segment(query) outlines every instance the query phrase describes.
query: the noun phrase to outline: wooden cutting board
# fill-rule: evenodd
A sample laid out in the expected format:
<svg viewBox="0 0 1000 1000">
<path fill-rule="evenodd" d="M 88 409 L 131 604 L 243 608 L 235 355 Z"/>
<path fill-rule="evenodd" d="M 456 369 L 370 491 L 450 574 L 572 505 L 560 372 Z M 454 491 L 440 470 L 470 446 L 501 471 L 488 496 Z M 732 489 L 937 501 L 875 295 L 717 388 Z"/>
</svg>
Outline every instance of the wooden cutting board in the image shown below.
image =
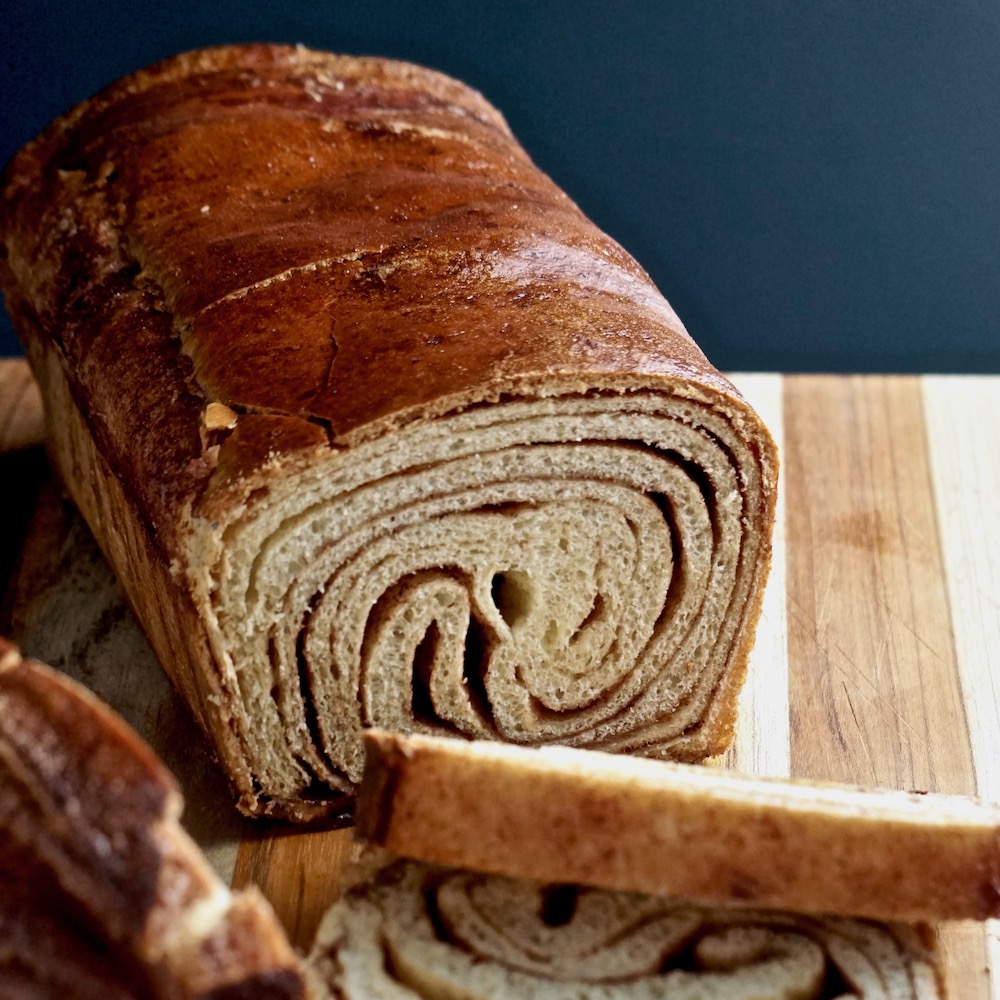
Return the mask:
<svg viewBox="0 0 1000 1000">
<path fill-rule="evenodd" d="M 991 668 L 1000 662 L 1000 377 L 872 377 L 746 375 L 735 378 L 775 433 L 783 454 L 781 505 L 773 571 L 734 746 L 723 763 L 746 771 L 901 788 L 979 794 L 1000 802 L 1000 672 Z M 253 880 L 263 889 L 296 942 L 307 947 L 321 913 L 337 894 L 349 830 L 303 831 L 243 820 L 235 814 L 203 740 L 165 682 L 88 531 L 51 481 L 37 443 L 41 436 L 38 400 L 21 361 L 0 361 L 0 476 L 17 503 L 0 550 L 0 571 L 7 580 L 0 623 L 26 651 L 84 680 L 137 727 L 178 774 L 188 799 L 187 824 L 223 877 L 239 887 Z M 959 924 L 941 928 L 950 995 L 961 1000 L 1000 998 L 1000 946 L 995 925 Z"/>
</svg>

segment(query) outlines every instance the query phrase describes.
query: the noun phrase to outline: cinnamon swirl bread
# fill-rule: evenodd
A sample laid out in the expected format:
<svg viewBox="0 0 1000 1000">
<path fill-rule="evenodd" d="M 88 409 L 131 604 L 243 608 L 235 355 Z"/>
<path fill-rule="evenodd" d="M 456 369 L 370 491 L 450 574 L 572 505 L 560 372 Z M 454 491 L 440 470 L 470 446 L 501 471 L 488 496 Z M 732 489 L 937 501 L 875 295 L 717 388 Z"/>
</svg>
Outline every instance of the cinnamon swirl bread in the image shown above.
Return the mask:
<svg viewBox="0 0 1000 1000">
<path fill-rule="evenodd" d="M 13 159 L 3 177 L 1 276 L 7 303 L 44 391 L 52 455 L 114 568 L 161 662 L 212 739 L 245 811 L 303 819 L 345 808 L 362 771 L 361 732 L 369 726 L 536 744 L 559 743 L 692 761 L 724 749 L 730 735 L 769 560 L 777 462 L 772 440 L 751 408 L 705 358 L 641 268 L 531 163 L 496 110 L 470 89 L 437 73 L 400 63 L 255 44 L 186 54 L 125 79 L 68 113 Z"/>
<path fill-rule="evenodd" d="M 764 1000 L 938 1000 L 942 995 L 929 928 L 735 908 L 711 907 L 642 895 L 535 883 L 396 860 L 348 892 L 330 911 L 319 931 L 311 962 L 337 997 L 346 1000 L 435 998 L 439 1000 L 496 1000 L 515 997 L 527 1000 Z"/>
<path fill-rule="evenodd" d="M 636 1000 L 661 996 L 677 1000 L 728 1000 L 855 997 L 859 1000 L 928 1000 L 940 997 L 934 934 L 926 927 L 708 905 L 568 884 L 539 883 L 405 861 L 365 848 L 344 894 L 323 921 L 308 964 L 292 950 L 269 909 L 255 892 L 229 894 L 178 825 L 179 796 L 168 773 L 144 744 L 115 715 L 74 683 L 0 643 L 0 995 L 25 1000 L 366 1000 L 428 997 L 492 1000 L 517 996 L 539 1000 Z M 560 872 L 579 842 L 549 841 L 549 871 Z M 618 793 L 624 801 L 642 797 L 638 785 L 622 782 Z M 711 800 L 711 774 L 701 767 L 705 798 Z M 781 816 L 773 802 L 760 801 L 761 813 Z M 564 814 L 573 819 L 572 795 L 561 798 Z M 766 874 L 771 862 L 761 854 L 757 862 Z"/>
</svg>

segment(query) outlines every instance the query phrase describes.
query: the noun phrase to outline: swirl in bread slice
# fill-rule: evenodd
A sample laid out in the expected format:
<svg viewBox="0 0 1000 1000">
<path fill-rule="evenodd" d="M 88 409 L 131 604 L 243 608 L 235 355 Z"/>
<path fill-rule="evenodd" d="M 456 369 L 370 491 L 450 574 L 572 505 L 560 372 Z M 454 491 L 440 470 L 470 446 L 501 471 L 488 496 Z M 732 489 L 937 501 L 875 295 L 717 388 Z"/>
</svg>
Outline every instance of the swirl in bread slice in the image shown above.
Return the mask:
<svg viewBox="0 0 1000 1000">
<path fill-rule="evenodd" d="M 320 929 L 311 961 L 339 1000 L 502 1000 L 779 1000 L 935 1000 L 941 996 L 929 929 L 838 918 L 813 918 L 772 911 L 702 906 L 655 897 L 562 885 L 546 885 L 405 861 L 393 861 L 353 888 L 330 911 Z"/>
</svg>

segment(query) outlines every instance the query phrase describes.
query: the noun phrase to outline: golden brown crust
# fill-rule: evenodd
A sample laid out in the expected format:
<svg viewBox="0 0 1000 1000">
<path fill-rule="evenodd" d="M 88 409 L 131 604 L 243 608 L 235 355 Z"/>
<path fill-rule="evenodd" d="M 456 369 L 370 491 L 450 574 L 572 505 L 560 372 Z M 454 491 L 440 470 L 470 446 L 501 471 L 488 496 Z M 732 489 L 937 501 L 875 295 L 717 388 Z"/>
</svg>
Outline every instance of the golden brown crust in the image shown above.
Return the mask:
<svg viewBox="0 0 1000 1000">
<path fill-rule="evenodd" d="M 773 442 L 737 391 L 710 365 L 637 263 L 592 224 L 529 160 L 498 113 L 471 89 L 431 71 L 392 61 L 341 57 L 281 46 L 253 45 L 187 53 L 117 83 L 63 117 L 13 159 L 2 179 L 0 283 L 46 397 L 51 445 L 60 471 L 107 554 L 158 656 L 209 733 L 246 811 L 304 818 L 343 807 L 350 764 L 295 745 L 272 768 L 288 780 L 265 781 L 241 679 L 215 600 L 225 550 L 210 530 L 226 535 L 243 507 L 262 509 L 270 485 L 324 463 L 335 472 L 338 460 L 389 431 L 517 400 L 678 399 L 677 425 L 693 424 L 732 469 L 743 509 L 732 515 L 752 540 L 734 557 L 740 576 L 725 634 L 725 665 L 703 683 L 715 692 L 705 713 L 650 737 L 651 750 L 692 759 L 720 751 L 728 740 L 767 569 L 777 467 Z M 299 694 L 273 684 L 283 719 Z M 292 686 L 306 689 L 319 668 L 300 665 Z M 292 734 L 310 726 L 308 707 L 287 723 Z M 619 732 L 601 734 L 632 750 L 636 739 Z M 733 434 L 721 443 L 714 420 Z"/>
<path fill-rule="evenodd" d="M 834 913 L 884 920 L 986 919 L 1000 914 L 1000 808 L 960 797 L 925 796 L 753 778 L 716 770 L 560 748 L 532 749 L 392 734 L 372 730 L 364 734 L 368 757 L 358 801 L 358 835 L 392 852 L 429 861 L 536 880 L 564 882 L 809 913 Z"/>
<path fill-rule="evenodd" d="M 204 487 L 206 455 L 200 430 L 205 400 L 218 400 L 240 412 L 285 413 L 327 429 L 335 444 L 369 436 L 381 427 L 518 392 L 552 391 L 552 378 L 585 391 L 601 385 L 621 390 L 661 380 L 697 383 L 737 410 L 746 409 L 735 390 L 711 367 L 637 263 L 592 224 L 530 161 L 480 95 L 434 72 L 381 60 L 356 60 L 271 45 L 189 53 L 120 82 L 59 120 L 11 162 L 3 179 L 6 204 L 0 223 L 7 256 L 7 293 L 60 348 L 100 445 L 162 534 L 173 529 L 177 508 Z M 240 465 L 250 471 L 269 453 L 302 449 L 301 430 L 292 423 L 254 449 L 240 442 Z M 374 339 L 387 326 L 395 330 L 391 346 Z"/>
</svg>

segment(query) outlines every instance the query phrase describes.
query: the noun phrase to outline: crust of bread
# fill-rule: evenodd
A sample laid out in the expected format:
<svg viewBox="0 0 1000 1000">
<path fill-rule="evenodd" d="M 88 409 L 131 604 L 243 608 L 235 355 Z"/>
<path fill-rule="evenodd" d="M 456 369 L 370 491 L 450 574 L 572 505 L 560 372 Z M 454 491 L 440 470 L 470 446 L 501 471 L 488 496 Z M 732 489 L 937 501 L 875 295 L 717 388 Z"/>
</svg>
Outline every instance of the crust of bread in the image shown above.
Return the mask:
<svg viewBox="0 0 1000 1000">
<path fill-rule="evenodd" d="M 127 491 L 108 456 L 98 447 L 76 398 L 64 359 L 49 339 L 41 335 L 25 340 L 32 368 L 46 398 L 47 418 L 53 426 L 48 436 L 49 453 L 121 584 L 124 594 L 161 664 L 213 746 L 244 810 L 268 813 L 267 803 L 261 803 L 246 761 L 246 755 L 235 730 L 229 696 L 214 669 L 204 627 L 188 590 L 179 584 L 157 541 L 156 526 L 148 523 Z M 310 811 L 304 805 L 295 818 L 307 819 L 322 809 Z M 18 329 L 27 329 L 34 321 L 26 317 Z"/>
<path fill-rule="evenodd" d="M 729 741 L 768 566 L 778 464 L 772 439 L 735 388 L 710 365 L 638 264 L 598 229 L 529 161 L 500 116 L 479 94 L 449 78 L 405 63 L 334 56 L 281 46 L 251 45 L 185 54 L 124 79 L 62 117 L 15 157 L 2 177 L 0 284 L 45 395 L 49 438 L 58 469 L 112 564 L 158 657 L 212 740 L 244 811 L 303 820 L 343 808 L 344 796 L 323 794 L 262 788 L 251 759 L 252 727 L 240 717 L 209 621 L 212 582 L 198 560 L 204 536 L 275 482 L 400 428 L 507 400 L 657 393 L 698 402 L 742 434 L 759 485 L 742 516 L 758 540 L 732 652 L 706 716 L 686 734 L 679 755 L 691 760 L 720 751 Z M 319 173 L 340 179 L 333 185 L 315 186 Z"/>
<path fill-rule="evenodd" d="M 1 178 L 5 199 L 0 228 L 6 252 L 4 289 L 23 339 L 50 338 L 71 370 L 74 395 L 97 442 L 169 554 L 191 503 L 233 502 L 225 489 L 277 456 L 299 454 L 322 444 L 351 445 L 411 421 L 492 401 L 505 394 L 638 389 L 658 382 L 668 390 L 699 394 L 750 424 L 757 420 L 736 389 L 709 363 L 637 262 L 595 226 L 530 162 L 496 111 L 474 90 L 431 70 L 390 60 L 358 59 L 281 46 L 228 46 L 181 55 L 118 82 L 59 119 L 14 157 Z M 469 134 L 422 136 L 426 142 L 474 146 L 489 167 L 485 187 L 461 184 L 461 157 L 449 149 L 452 174 L 427 187 L 428 204 L 408 206 L 420 225 L 394 204 L 372 206 L 369 175 L 358 169 L 379 163 L 386 186 L 411 170 L 436 168 L 437 147 L 410 149 L 416 139 L 403 127 L 353 125 L 347 109 L 336 108 L 346 131 L 387 147 L 404 147 L 399 168 L 384 153 L 373 158 L 363 143 L 316 145 L 323 123 L 301 113 L 303 73 L 317 80 L 356 81 L 355 113 L 426 107 L 468 126 Z M 259 239 L 242 247 L 233 235 L 236 219 L 214 220 L 207 197 L 212 184 L 232 189 L 238 165 L 295 140 L 309 153 L 282 162 L 282 184 L 292 190 L 323 166 L 348 177 L 342 199 L 324 218 L 313 205 L 293 206 L 279 222 L 298 236 L 299 265 L 274 274 L 275 249 Z M 215 175 L 190 186 L 182 158 L 194 150 L 156 142 L 148 133 L 161 128 L 176 142 L 203 142 L 198 120 L 263 88 L 274 89 L 278 115 L 258 106 L 231 125 L 224 121 L 208 155 L 218 162 Z M 387 322 L 376 290 L 387 287 L 393 266 L 420 279 L 394 292 L 400 317 L 433 292 L 427 332 L 389 350 L 370 351 L 371 324 Z M 259 420 L 240 421 L 240 441 L 216 450 L 204 433 L 204 411 L 212 401 Z M 524 299 L 510 303 L 510 287 L 495 280 L 499 267 L 522 268 L 527 294 L 544 301 L 566 299 L 523 324 Z M 169 204 L 142 205 L 142 171 L 153 163 L 132 162 L 136 137 L 146 143 L 139 156 L 160 159 Z M 241 309 L 226 319 L 245 323 L 266 316 L 268 345 L 236 341 L 211 310 L 235 303 Z M 288 287 L 342 259 L 353 264 L 347 287 Z M 338 331 L 309 331 L 317 306 L 333 295 L 338 299 Z M 464 217 L 447 236 L 421 252 L 442 211 Z M 578 291 L 573 277 L 599 267 L 610 273 L 589 296 Z M 444 314 L 462 315 L 462 334 L 434 341 Z M 755 439 L 770 478 L 776 473 L 772 444 L 762 428 Z M 253 211 L 262 179 L 251 173 L 239 210 Z M 111 188 L 124 184 L 132 217 L 122 220 Z M 485 228 L 499 235 L 484 242 L 484 211 L 471 195 L 492 196 Z M 227 238 L 240 255 L 236 288 L 233 262 L 219 254 Z M 495 194 L 505 186 L 524 194 L 524 206 Z M 430 270 L 441 256 L 451 256 L 442 275 Z M 71 210 L 73 231 L 57 220 Z M 321 345 L 327 352 L 319 365 L 312 356 Z M 179 225 L 193 215 L 200 225 Z"/>
<path fill-rule="evenodd" d="M 0 997 L 22 1000 L 123 1000 L 145 995 L 144 976 L 103 941 L 85 931 L 89 924 L 88 914 L 66 900 L 53 874 L 40 867 L 31 851 L 17 848 L 0 832 L 0 883 L 4 887 L 0 904 Z"/>
<path fill-rule="evenodd" d="M 1000 807 L 963 797 L 874 790 L 751 777 L 714 769 L 555 747 L 534 749 L 369 731 L 365 736 L 367 762 L 358 802 L 358 835 L 399 855 L 535 880 L 564 882 L 809 913 L 829 913 L 893 921 L 984 919 L 1000 915 Z"/>
</svg>

